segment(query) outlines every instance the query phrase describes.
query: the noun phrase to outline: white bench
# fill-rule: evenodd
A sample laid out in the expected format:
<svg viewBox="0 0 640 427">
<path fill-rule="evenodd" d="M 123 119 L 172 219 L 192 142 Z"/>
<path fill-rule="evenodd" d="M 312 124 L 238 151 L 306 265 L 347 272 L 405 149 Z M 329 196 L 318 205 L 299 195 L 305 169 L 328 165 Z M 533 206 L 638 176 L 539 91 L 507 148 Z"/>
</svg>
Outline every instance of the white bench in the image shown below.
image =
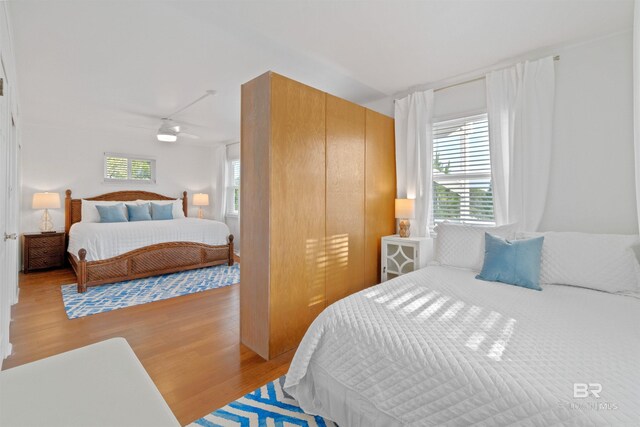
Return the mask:
<svg viewBox="0 0 640 427">
<path fill-rule="evenodd" d="M 125 339 L 115 338 L 0 372 L 0 426 L 12 427 L 43 426 L 86 427 L 93 426 L 118 427 L 169 426 L 174 427 L 180 425 L 142 365 Z"/>
</svg>

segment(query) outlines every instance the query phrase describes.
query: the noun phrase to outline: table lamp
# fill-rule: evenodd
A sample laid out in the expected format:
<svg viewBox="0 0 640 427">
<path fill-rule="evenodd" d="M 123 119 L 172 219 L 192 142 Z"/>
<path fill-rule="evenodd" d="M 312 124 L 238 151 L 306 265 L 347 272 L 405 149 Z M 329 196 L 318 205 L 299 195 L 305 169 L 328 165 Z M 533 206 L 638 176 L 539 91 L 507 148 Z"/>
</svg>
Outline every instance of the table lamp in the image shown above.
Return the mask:
<svg viewBox="0 0 640 427">
<path fill-rule="evenodd" d="M 45 209 L 41 219 L 40 230 L 41 232 L 46 233 L 54 232 L 53 225 L 48 209 L 59 209 L 61 206 L 60 197 L 59 193 L 53 193 L 46 192 L 42 193 L 34 193 L 32 201 L 32 209 Z"/>
<path fill-rule="evenodd" d="M 395 218 L 400 219 L 399 228 L 399 233 L 400 237 L 405 237 L 405 238 L 410 236 L 410 223 L 409 218 L 415 218 L 415 199 L 395 199 Z"/>
<path fill-rule="evenodd" d="M 199 208 L 198 213 L 198 217 L 199 219 L 203 219 L 203 206 L 208 206 L 209 204 L 209 195 L 207 194 L 202 193 L 198 193 L 193 195 L 193 205 L 198 207 Z"/>
</svg>

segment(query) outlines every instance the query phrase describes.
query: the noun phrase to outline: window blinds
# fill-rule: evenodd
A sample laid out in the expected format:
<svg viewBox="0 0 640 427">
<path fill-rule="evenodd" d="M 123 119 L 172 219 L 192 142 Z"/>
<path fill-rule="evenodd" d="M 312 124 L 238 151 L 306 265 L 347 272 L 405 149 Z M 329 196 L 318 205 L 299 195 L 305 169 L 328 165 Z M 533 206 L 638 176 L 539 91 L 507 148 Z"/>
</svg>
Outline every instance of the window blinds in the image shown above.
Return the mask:
<svg viewBox="0 0 640 427">
<path fill-rule="evenodd" d="M 232 168 L 232 185 L 236 187 L 240 187 L 240 161 L 238 160 L 234 160 L 231 162 Z"/>
<path fill-rule="evenodd" d="M 435 123 L 433 129 L 433 216 L 435 224 L 445 220 L 467 223 L 488 224 L 494 223 L 488 124 L 487 113 Z"/>
<path fill-rule="evenodd" d="M 141 182 L 155 182 L 155 160 L 151 159 L 137 158 L 130 158 L 125 155 L 105 154 L 104 161 L 104 179 L 106 182 L 115 181 L 120 181 L 124 182 L 128 181 Z"/>
<path fill-rule="evenodd" d="M 239 213 L 240 203 L 240 160 L 229 160 L 229 183 L 227 189 L 227 213 L 232 215 L 236 215 Z"/>
<path fill-rule="evenodd" d="M 152 162 L 149 160 L 131 159 L 131 179 L 148 181 L 152 180 Z"/>
<path fill-rule="evenodd" d="M 105 178 L 108 179 L 120 180 L 124 180 L 128 179 L 128 160 L 127 158 L 107 156 L 105 160 Z"/>
</svg>

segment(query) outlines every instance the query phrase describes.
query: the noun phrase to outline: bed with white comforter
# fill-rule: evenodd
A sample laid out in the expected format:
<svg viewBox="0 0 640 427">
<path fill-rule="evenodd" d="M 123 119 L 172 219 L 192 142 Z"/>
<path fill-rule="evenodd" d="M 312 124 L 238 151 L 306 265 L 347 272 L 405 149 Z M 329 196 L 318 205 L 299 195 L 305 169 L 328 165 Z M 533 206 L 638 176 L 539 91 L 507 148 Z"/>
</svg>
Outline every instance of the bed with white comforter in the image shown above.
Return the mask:
<svg viewBox="0 0 640 427">
<path fill-rule="evenodd" d="M 224 245 L 228 243 L 227 239 L 230 233 L 227 225 L 218 221 L 190 218 L 179 218 L 170 220 L 109 223 L 85 222 L 77 222 L 70 228 L 68 252 L 72 253 L 77 256 L 79 249 L 84 248 L 87 252 L 86 261 L 92 261 L 108 259 L 128 252 L 137 249 L 155 244 L 171 242 L 193 242 L 211 245 Z"/>
<path fill-rule="evenodd" d="M 328 307 L 312 324 L 298 349 L 286 378 L 285 390 L 294 396 L 305 411 L 332 419 L 344 427 L 371 426 L 510 425 L 541 426 L 564 425 L 640 425 L 640 299 L 567 286 L 548 285 L 540 292 L 514 286 L 475 280 L 475 272 L 445 267 L 428 267 L 350 296 Z M 591 390 L 597 391 L 601 384 L 600 397 L 581 398 L 583 383 L 592 383 Z M 574 384 L 578 384 L 578 397 L 574 397 Z"/>
</svg>

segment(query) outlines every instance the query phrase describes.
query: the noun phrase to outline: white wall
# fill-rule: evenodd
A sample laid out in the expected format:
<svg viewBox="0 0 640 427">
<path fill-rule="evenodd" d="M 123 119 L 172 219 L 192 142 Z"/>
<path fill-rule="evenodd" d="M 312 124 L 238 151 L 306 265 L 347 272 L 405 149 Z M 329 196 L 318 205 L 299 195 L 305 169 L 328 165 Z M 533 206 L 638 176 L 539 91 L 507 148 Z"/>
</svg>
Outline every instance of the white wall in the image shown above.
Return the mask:
<svg viewBox="0 0 640 427">
<path fill-rule="evenodd" d="M 211 193 L 211 148 L 177 143 L 159 143 L 154 137 L 143 132 L 111 131 L 59 128 L 25 125 L 22 130 L 22 181 L 21 232 L 37 231 L 42 212 L 31 210 L 31 199 L 34 192 L 58 191 L 63 201 L 65 189 L 72 189 L 74 198 L 89 197 L 109 192 L 130 189 L 138 189 L 178 197 L 186 190 L 190 193 Z M 103 152 L 111 152 L 149 156 L 156 159 L 157 184 L 108 184 L 103 182 Z M 64 208 L 51 211 L 55 228 L 64 230 Z M 197 216 L 197 208 L 189 205 L 189 216 Z M 205 214 L 210 216 L 207 208 Z"/>
<path fill-rule="evenodd" d="M 546 209 L 541 226 L 541 230 L 568 230 L 615 233 L 638 233 L 635 195 L 633 136 L 632 47 L 632 36 L 630 32 L 559 51 L 561 58 L 556 65 L 556 103 L 549 192 Z"/>
</svg>

